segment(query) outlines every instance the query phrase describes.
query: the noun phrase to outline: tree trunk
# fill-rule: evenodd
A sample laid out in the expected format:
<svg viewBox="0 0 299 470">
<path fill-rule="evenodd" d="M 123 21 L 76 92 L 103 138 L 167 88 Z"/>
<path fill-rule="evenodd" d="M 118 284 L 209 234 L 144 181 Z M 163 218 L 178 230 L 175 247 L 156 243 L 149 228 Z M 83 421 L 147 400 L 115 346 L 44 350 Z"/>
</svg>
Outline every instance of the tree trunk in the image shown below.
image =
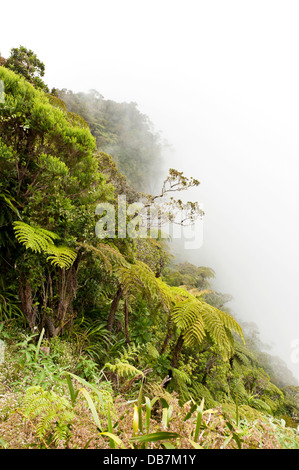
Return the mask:
<svg viewBox="0 0 299 470">
<path fill-rule="evenodd" d="M 19 291 L 18 296 L 21 303 L 21 309 L 23 313 L 29 324 L 31 330 L 34 331 L 37 315 L 37 307 L 33 305 L 32 293 L 32 289 L 30 284 L 24 273 L 22 273 L 20 278 Z"/>
<path fill-rule="evenodd" d="M 172 334 L 172 325 L 171 318 L 170 313 L 167 322 L 167 330 L 165 338 L 160 351 L 160 355 L 162 355 L 165 351 L 168 344 L 171 338 Z"/>
<path fill-rule="evenodd" d="M 172 358 L 171 365 L 173 368 L 177 368 L 179 357 L 181 353 L 183 347 L 184 341 L 183 336 L 181 333 L 174 348 Z"/>
<path fill-rule="evenodd" d="M 125 299 L 124 306 L 124 311 L 125 329 L 126 342 L 129 346 L 130 343 L 129 330 L 129 312 L 127 303 L 127 299 Z"/>
<path fill-rule="evenodd" d="M 107 329 L 110 333 L 112 331 L 114 323 L 115 317 L 115 316 L 123 291 L 121 287 L 119 287 L 113 299 L 110 310 L 109 316 L 107 322 Z"/>
</svg>

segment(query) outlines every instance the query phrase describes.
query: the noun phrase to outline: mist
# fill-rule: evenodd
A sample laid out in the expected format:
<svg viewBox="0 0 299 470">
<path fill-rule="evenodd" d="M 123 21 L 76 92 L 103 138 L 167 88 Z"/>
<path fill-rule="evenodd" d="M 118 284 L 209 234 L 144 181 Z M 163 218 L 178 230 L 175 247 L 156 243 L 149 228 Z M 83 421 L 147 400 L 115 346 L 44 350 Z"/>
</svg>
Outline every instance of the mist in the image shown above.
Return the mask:
<svg viewBox="0 0 299 470">
<path fill-rule="evenodd" d="M 25 4 L 19 1 L 1 6 L 0 14 L 7 22 L 0 21 L 0 53 L 8 58 L 10 49 L 22 45 L 33 50 L 46 65 L 45 82 L 51 87 L 87 92 L 94 88 L 107 99 L 137 103 L 141 112 L 146 114 L 172 148 L 165 150 L 161 178 L 171 166 L 200 180 L 201 184 L 191 195 L 202 204 L 205 213 L 203 224 L 203 244 L 195 250 L 185 250 L 183 256 L 192 263 L 211 267 L 216 271 L 215 290 L 233 295 L 233 299 L 228 305 L 237 318 L 257 324 L 263 340 L 272 347 L 271 351 L 281 357 L 299 381 L 299 367 L 292 354 L 295 340 L 299 338 L 299 320 L 297 298 L 299 281 L 298 214 L 297 203 L 299 195 L 298 179 L 299 71 L 298 55 L 299 33 L 298 26 L 299 6 L 297 1 L 194 1 L 182 2 L 171 0 L 141 2 L 136 0 L 86 1 L 42 2 L 28 0 Z M 15 19 L 12 27 L 10 17 Z"/>
</svg>

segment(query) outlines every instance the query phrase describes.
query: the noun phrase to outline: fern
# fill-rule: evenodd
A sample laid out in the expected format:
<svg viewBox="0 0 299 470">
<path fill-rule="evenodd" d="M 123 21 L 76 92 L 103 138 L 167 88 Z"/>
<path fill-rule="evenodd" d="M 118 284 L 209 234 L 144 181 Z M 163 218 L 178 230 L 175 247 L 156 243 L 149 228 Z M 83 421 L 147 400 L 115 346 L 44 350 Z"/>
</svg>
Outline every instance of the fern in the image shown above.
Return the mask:
<svg viewBox="0 0 299 470">
<path fill-rule="evenodd" d="M 172 374 L 177 386 L 180 398 L 181 401 L 184 402 L 188 401 L 190 398 L 190 392 L 188 386 L 192 383 L 191 379 L 188 374 L 184 371 L 180 370 L 176 368 L 172 368 Z"/>
<path fill-rule="evenodd" d="M 170 287 L 160 279 L 156 278 L 152 270 L 144 263 L 138 260 L 136 263 L 120 267 L 117 272 L 124 291 L 126 293 L 131 293 L 134 291 L 140 291 L 146 295 L 152 300 L 161 303 L 166 309 L 169 308 L 174 299 L 172 292 Z"/>
<path fill-rule="evenodd" d="M 201 403 L 202 399 L 204 398 L 206 406 L 209 408 L 213 408 L 218 405 L 216 401 L 215 401 L 207 387 L 205 387 L 202 383 L 196 382 L 192 384 L 193 385 L 189 388 L 189 392 L 192 399 L 197 403 Z"/>
<path fill-rule="evenodd" d="M 117 373 L 121 377 L 129 376 L 144 375 L 143 372 L 130 363 L 129 361 L 134 362 L 136 359 L 136 355 L 140 352 L 140 347 L 133 345 L 132 346 L 128 345 L 126 349 L 123 346 L 123 351 L 119 353 L 120 357 L 115 359 L 114 364 L 110 363 L 105 363 L 105 368 L 107 368 L 113 372 Z"/>
<path fill-rule="evenodd" d="M 53 244 L 48 246 L 48 248 L 45 252 L 50 255 L 47 257 L 47 261 L 51 261 L 52 264 L 61 268 L 65 268 L 67 269 L 71 267 L 75 260 L 77 256 L 76 252 L 70 248 L 66 246 L 56 246 Z"/>
<path fill-rule="evenodd" d="M 83 248 L 88 251 L 95 253 L 102 261 L 107 271 L 111 273 L 113 272 L 113 266 L 117 267 L 118 266 L 129 266 L 129 264 L 124 257 L 114 245 L 103 243 L 98 243 L 96 247 L 85 243 L 77 243 L 77 246 Z"/>
<path fill-rule="evenodd" d="M 153 358 L 156 359 L 160 358 L 159 357 L 159 353 L 155 346 L 151 343 L 147 343 L 146 346 L 146 350 L 148 355 Z"/>
<path fill-rule="evenodd" d="M 71 405 L 67 399 L 59 396 L 54 391 L 47 391 L 38 386 L 34 386 L 27 389 L 24 397 L 23 406 L 23 414 L 30 420 L 37 419 L 36 434 L 39 439 L 44 442 L 53 443 L 57 445 L 58 441 L 67 440 L 70 436 L 70 429 L 74 414 L 71 408 Z"/>
<path fill-rule="evenodd" d="M 24 245 L 26 249 L 30 249 L 36 253 L 42 253 L 47 255 L 47 261 L 49 261 L 55 266 L 62 268 L 69 269 L 74 262 L 77 256 L 76 251 L 66 246 L 56 246 L 53 241 L 61 239 L 57 234 L 39 227 L 34 227 L 19 221 L 14 221 L 13 226 L 16 238 L 20 243 Z"/>
<path fill-rule="evenodd" d="M 244 341 L 242 330 L 239 324 L 228 314 L 219 310 L 200 299 L 193 296 L 182 301 L 180 301 L 171 309 L 171 318 L 182 333 L 185 342 L 187 346 L 192 347 L 201 342 L 206 337 L 210 338 L 217 346 L 222 355 L 226 360 L 232 354 L 233 348 L 233 338 L 231 332 L 234 331 L 238 333 Z"/>
<path fill-rule="evenodd" d="M 249 366 L 256 365 L 258 364 L 258 360 L 254 353 L 252 352 L 243 345 L 240 343 L 236 341 L 234 344 L 234 359 L 236 359 L 239 363 L 248 367 Z"/>
<path fill-rule="evenodd" d="M 53 240 L 59 239 L 59 236 L 52 232 L 38 227 L 34 227 L 27 224 L 16 220 L 13 224 L 15 235 L 18 241 L 25 246 L 26 249 L 30 249 L 36 253 L 41 253 L 47 251 L 50 244 L 53 244 Z"/>
<path fill-rule="evenodd" d="M 134 366 L 128 363 L 129 362 L 121 361 L 120 359 L 116 358 L 114 364 L 108 363 L 105 364 L 105 367 L 109 369 L 113 372 L 116 372 L 119 376 L 123 377 L 128 376 L 135 376 L 141 374 L 143 375 L 143 372 L 138 369 Z"/>
<path fill-rule="evenodd" d="M 261 399 L 255 397 L 257 396 L 253 395 L 249 395 L 247 399 L 248 405 L 253 408 L 261 412 L 267 413 L 268 414 L 272 414 L 272 410 L 270 405 Z"/>
</svg>

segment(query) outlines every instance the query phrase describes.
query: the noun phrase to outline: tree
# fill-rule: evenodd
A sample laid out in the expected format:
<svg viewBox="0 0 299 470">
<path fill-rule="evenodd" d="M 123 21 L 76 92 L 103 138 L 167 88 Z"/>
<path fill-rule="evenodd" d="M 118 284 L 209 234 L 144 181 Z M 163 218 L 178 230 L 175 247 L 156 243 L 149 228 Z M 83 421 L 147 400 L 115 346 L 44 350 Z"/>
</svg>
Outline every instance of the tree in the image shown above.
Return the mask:
<svg viewBox="0 0 299 470">
<path fill-rule="evenodd" d="M 7 68 L 18 74 L 22 76 L 29 82 L 37 88 L 41 89 L 48 92 L 48 88 L 41 78 L 45 73 L 45 67 L 44 63 L 40 61 L 35 53 L 31 49 L 26 49 L 23 45 L 18 48 L 12 48 L 10 57 L 7 59 L 3 65 Z"/>
<path fill-rule="evenodd" d="M 7 272 L 6 266 L 14 266 L 5 277 L 5 284 L 13 287 L 18 294 L 26 318 L 30 319 L 30 326 L 35 327 L 46 312 L 50 313 L 56 321 L 62 322 L 73 314 L 73 301 L 76 295 L 78 270 L 82 260 L 83 250 L 76 243 L 88 242 L 94 239 L 94 216 L 96 204 L 112 196 L 112 187 L 105 183 L 105 179 L 98 169 L 98 162 L 94 155 L 95 142 L 86 125 L 67 112 L 52 105 L 46 94 L 37 89 L 25 79 L 4 67 L 0 67 L 0 78 L 5 84 L 5 102 L 0 105 L 0 139 L 1 203 L 5 207 L 4 234 L 1 239 L 1 272 Z M 21 218 L 23 225 L 19 225 L 19 235 L 27 247 L 36 247 L 35 241 L 40 241 L 43 249 L 30 253 L 21 245 L 17 244 L 14 250 L 9 250 L 9 240 L 14 220 Z M 43 239 L 45 234 L 62 242 L 66 250 L 56 243 L 44 244 Z M 74 256 L 70 263 L 65 264 L 65 254 Z M 55 264 L 46 262 L 46 258 L 53 260 Z"/>
</svg>

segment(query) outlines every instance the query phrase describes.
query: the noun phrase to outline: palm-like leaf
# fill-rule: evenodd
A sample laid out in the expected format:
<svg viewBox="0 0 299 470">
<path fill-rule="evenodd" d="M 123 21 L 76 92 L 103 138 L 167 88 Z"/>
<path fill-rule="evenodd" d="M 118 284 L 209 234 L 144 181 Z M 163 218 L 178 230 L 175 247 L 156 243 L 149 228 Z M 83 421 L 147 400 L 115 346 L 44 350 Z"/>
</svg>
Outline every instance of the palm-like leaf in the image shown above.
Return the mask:
<svg viewBox="0 0 299 470">
<path fill-rule="evenodd" d="M 13 224 L 15 235 L 18 241 L 25 246 L 26 249 L 30 249 L 35 252 L 40 253 L 46 251 L 49 246 L 49 244 L 53 244 L 53 240 L 59 239 L 59 236 L 52 232 L 38 227 L 34 227 L 20 221 L 15 221 Z"/>
<path fill-rule="evenodd" d="M 55 266 L 59 266 L 57 267 L 69 269 L 72 265 L 77 257 L 77 253 L 72 249 L 66 246 L 57 246 L 53 244 L 49 244 L 47 250 L 46 248 L 45 253 L 49 255 L 46 260 L 51 261 L 51 263 Z"/>
<path fill-rule="evenodd" d="M 156 278 L 152 270 L 145 263 L 138 261 L 134 264 L 129 264 L 126 266 L 122 266 L 117 270 L 124 292 L 127 293 L 132 293 L 133 290 L 141 291 L 147 295 L 153 300 L 161 303 L 165 308 L 169 308 L 174 299 L 171 288 L 160 279 Z"/>
<path fill-rule="evenodd" d="M 171 310 L 171 316 L 173 321 L 182 333 L 186 345 L 192 347 L 199 343 L 208 335 L 217 346 L 226 359 L 231 354 L 233 341 L 231 332 L 236 331 L 244 341 L 242 330 L 240 326 L 233 317 L 215 308 L 198 298 L 191 297 L 177 303 Z"/>
<path fill-rule="evenodd" d="M 34 227 L 20 221 L 15 221 L 13 224 L 15 235 L 18 241 L 25 246 L 26 249 L 30 249 L 36 253 L 43 253 L 47 255 L 47 259 L 55 266 L 68 269 L 72 266 L 77 256 L 76 251 L 66 246 L 56 246 L 53 241 L 61 239 L 58 235 L 48 230 L 38 227 Z"/>
<path fill-rule="evenodd" d="M 84 243 L 77 243 L 77 246 L 93 252 L 100 257 L 103 262 L 105 267 L 111 274 L 113 270 L 113 266 L 127 266 L 129 265 L 125 258 L 113 244 L 113 246 L 105 243 L 98 243 L 96 247 L 92 245 Z"/>
</svg>

